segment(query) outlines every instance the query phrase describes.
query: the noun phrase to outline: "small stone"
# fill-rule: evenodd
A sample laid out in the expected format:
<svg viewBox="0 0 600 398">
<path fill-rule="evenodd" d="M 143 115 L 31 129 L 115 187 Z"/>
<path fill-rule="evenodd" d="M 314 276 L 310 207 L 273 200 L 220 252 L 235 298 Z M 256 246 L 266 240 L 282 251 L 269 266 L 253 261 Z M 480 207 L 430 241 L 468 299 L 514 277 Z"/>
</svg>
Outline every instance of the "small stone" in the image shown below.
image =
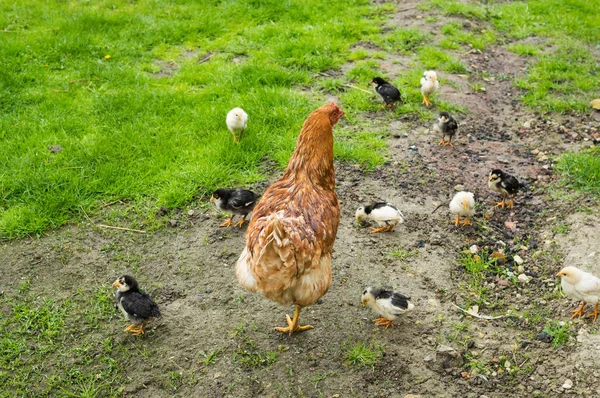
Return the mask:
<svg viewBox="0 0 600 398">
<path fill-rule="evenodd" d="M 517 278 L 520 282 L 524 283 L 528 283 L 530 279 L 526 274 L 522 273 L 523 274 L 519 274 Z"/>
<path fill-rule="evenodd" d="M 508 229 L 512 230 L 516 230 L 516 223 L 514 222 L 506 221 L 504 224 Z"/>
<path fill-rule="evenodd" d="M 504 164 L 508 164 L 510 162 L 503 156 L 498 156 L 497 159 L 497 161 Z"/>
<path fill-rule="evenodd" d="M 173 219 L 169 220 L 169 225 L 172 227 L 176 227 L 178 225 L 178 221 Z"/>
<path fill-rule="evenodd" d="M 187 213 L 189 216 L 193 216 L 195 212 L 195 211 L 191 209 L 190 210 L 189 209 Z"/>
<path fill-rule="evenodd" d="M 462 191 L 464 190 L 464 186 L 461 184 L 457 184 L 454 188 L 455 191 Z"/>
<path fill-rule="evenodd" d="M 479 249 L 480 248 L 476 245 L 472 245 L 469 250 L 471 254 L 475 254 L 478 253 Z"/>
<path fill-rule="evenodd" d="M 523 127 L 528 129 L 532 127 L 531 126 L 532 120 L 528 120 L 530 121 L 527 121 L 523 123 Z"/>
<path fill-rule="evenodd" d="M 567 389 L 571 389 L 573 387 L 573 383 L 570 379 L 566 379 L 562 386 L 562 388 Z"/>
<path fill-rule="evenodd" d="M 524 261 L 519 255 L 515 255 L 513 258 L 515 263 L 518 263 L 516 264 L 520 265 L 524 263 Z"/>
<path fill-rule="evenodd" d="M 520 275 L 521 274 L 525 272 L 524 266 L 520 265 L 517 267 L 517 271 Z"/>
<path fill-rule="evenodd" d="M 506 280 L 502 279 L 498 280 L 498 285 L 505 286 L 509 286 L 510 284 L 510 282 Z"/>
<path fill-rule="evenodd" d="M 61 145 L 53 145 L 46 147 L 52 152 L 50 153 L 55 153 L 62 152 L 63 148 Z"/>
</svg>

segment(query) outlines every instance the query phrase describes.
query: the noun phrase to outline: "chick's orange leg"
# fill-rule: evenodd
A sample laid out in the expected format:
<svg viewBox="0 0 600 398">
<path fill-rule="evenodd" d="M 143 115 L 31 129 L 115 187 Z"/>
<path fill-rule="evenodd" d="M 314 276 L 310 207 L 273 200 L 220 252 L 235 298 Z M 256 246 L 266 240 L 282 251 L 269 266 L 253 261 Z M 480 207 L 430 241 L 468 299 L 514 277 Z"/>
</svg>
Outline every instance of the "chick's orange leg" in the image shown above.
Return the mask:
<svg viewBox="0 0 600 398">
<path fill-rule="evenodd" d="M 500 207 L 504 208 L 506 203 L 506 197 L 503 197 L 503 200 L 495 205 L 495 207 Z"/>
<path fill-rule="evenodd" d="M 441 145 L 446 146 L 446 142 L 444 138 L 442 138 L 438 145 Z"/>
<path fill-rule="evenodd" d="M 241 228 L 244 224 L 246 220 L 246 215 L 244 215 L 242 220 L 235 224 L 235 227 L 239 227 Z"/>
<path fill-rule="evenodd" d="M 385 326 L 387 330 L 391 325 L 393 328 L 393 321 L 387 319 L 383 317 L 381 317 L 374 320 L 372 321 L 375 322 L 377 326 Z"/>
<path fill-rule="evenodd" d="M 234 215 L 232 215 L 229 219 L 219 226 L 222 227 L 229 227 L 231 224 L 234 217 Z"/>
<path fill-rule="evenodd" d="M 385 227 L 373 228 L 375 227 L 370 227 L 371 231 L 370 233 L 372 234 L 386 231 L 389 227 L 387 226 L 383 226 Z"/>
<path fill-rule="evenodd" d="M 582 301 L 581 306 L 577 309 L 576 310 L 572 310 L 573 314 L 571 318 L 570 318 L 571 320 L 575 318 L 577 316 L 581 317 L 583 314 L 583 310 L 586 304 L 586 302 L 584 301 Z"/>
<path fill-rule="evenodd" d="M 424 95 L 423 94 L 423 99 L 422 104 L 425 104 L 428 108 L 430 104 L 431 104 L 427 97 Z"/>
<path fill-rule="evenodd" d="M 465 219 L 462 223 L 461 221 L 460 224 L 465 226 L 468 225 L 472 225 L 472 224 L 469 220 L 467 215 Z"/>
<path fill-rule="evenodd" d="M 451 220 L 449 221 L 455 223 L 455 224 L 457 227 L 460 223 L 461 225 L 460 216 L 457 216 L 455 220 Z"/>
<path fill-rule="evenodd" d="M 286 318 L 288 325 L 287 327 L 278 327 L 274 329 L 280 332 L 287 333 L 291 336 L 295 332 L 300 332 L 308 330 L 314 328 L 311 325 L 301 326 L 298 323 L 300 313 L 302 307 L 297 304 L 294 313 L 294 317 L 292 320 L 286 313 Z"/>
<path fill-rule="evenodd" d="M 137 327 L 137 325 L 136 324 L 132 324 L 130 325 L 126 328 L 123 330 L 126 332 L 128 332 Z"/>
<path fill-rule="evenodd" d="M 136 329 L 132 329 L 131 332 L 131 333 L 133 336 L 137 336 L 141 334 L 144 334 L 144 324 L 140 324 Z"/>
<path fill-rule="evenodd" d="M 513 198 L 511 198 L 508 203 L 507 206 L 507 208 L 513 208 L 514 204 L 513 202 Z"/>
<path fill-rule="evenodd" d="M 595 308 L 593 312 L 589 314 L 587 314 L 587 317 L 593 317 L 593 321 L 596 322 L 598 316 L 599 310 L 599 305 L 600 304 L 596 303 Z"/>
</svg>

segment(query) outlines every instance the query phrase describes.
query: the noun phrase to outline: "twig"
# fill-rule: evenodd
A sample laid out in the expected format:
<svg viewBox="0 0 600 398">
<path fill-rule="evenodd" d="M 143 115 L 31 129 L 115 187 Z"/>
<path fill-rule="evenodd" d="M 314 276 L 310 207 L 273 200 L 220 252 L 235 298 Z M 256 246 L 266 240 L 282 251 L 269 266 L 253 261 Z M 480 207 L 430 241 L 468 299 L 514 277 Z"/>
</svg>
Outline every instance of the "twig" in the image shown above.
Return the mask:
<svg viewBox="0 0 600 398">
<path fill-rule="evenodd" d="M 355 89 L 371 94 L 372 94 L 372 92 L 349 84 L 344 84 L 344 86 Z"/>
<path fill-rule="evenodd" d="M 456 305 L 452 303 L 451 303 L 453 306 L 462 311 L 474 317 L 482 319 L 491 320 L 499 319 L 507 317 L 509 315 L 494 316 L 490 316 L 475 314 Z"/>
<path fill-rule="evenodd" d="M 146 231 L 127 228 L 121 227 L 111 226 L 100 224 L 94 224 L 98 227 L 103 228 L 120 230 L 136 232 L 141 233 L 146 233 Z"/>
<path fill-rule="evenodd" d="M 103 201 L 103 207 L 107 207 L 113 205 L 111 204 L 119 203 L 117 202 L 123 203 L 121 199 L 118 199 L 111 202 L 107 203 L 105 203 Z"/>
<path fill-rule="evenodd" d="M 203 63 L 211 59 L 216 53 L 213 53 L 205 57 L 197 62 L 199 64 Z"/>
<path fill-rule="evenodd" d="M 80 209 L 81 208 L 83 212 L 85 217 L 94 225 L 96 224 L 90 219 L 90 218 L 86 212 L 82 205 L 79 205 Z"/>
</svg>

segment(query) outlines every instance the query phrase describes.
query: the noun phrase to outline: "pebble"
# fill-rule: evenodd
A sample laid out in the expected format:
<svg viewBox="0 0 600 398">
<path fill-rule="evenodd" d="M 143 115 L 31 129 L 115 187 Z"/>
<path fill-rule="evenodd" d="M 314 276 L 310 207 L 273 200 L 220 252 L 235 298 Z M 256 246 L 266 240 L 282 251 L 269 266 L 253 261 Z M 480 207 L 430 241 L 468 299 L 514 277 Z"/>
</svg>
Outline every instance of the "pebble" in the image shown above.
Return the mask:
<svg viewBox="0 0 600 398">
<path fill-rule="evenodd" d="M 524 262 L 524 261 L 519 255 L 515 255 L 513 258 L 514 262 L 518 264 L 518 265 L 522 265 Z"/>
<path fill-rule="evenodd" d="M 504 164 L 508 164 L 510 162 L 503 156 L 498 156 L 497 159 L 497 161 Z"/>
<path fill-rule="evenodd" d="M 457 191 L 462 191 L 464 190 L 464 186 L 461 184 L 456 184 L 458 185 L 454 186 L 454 190 Z"/>
<path fill-rule="evenodd" d="M 191 209 L 186 213 L 190 216 L 194 215 L 195 211 Z"/>
<path fill-rule="evenodd" d="M 172 227 L 176 227 L 178 225 L 178 221 L 173 219 L 169 220 L 169 225 Z"/>
<path fill-rule="evenodd" d="M 567 389 L 571 389 L 573 387 L 573 383 L 570 379 L 566 379 L 563 385 L 562 384 L 562 388 Z"/>
<path fill-rule="evenodd" d="M 511 283 L 507 280 L 501 279 L 497 281 L 498 285 L 505 286 L 509 286 L 510 284 Z"/>
<path fill-rule="evenodd" d="M 523 273 L 521 274 L 519 274 L 517 278 L 520 282 L 527 283 L 528 283 L 530 279 L 529 276 L 528 276 Z"/>
<path fill-rule="evenodd" d="M 475 254 L 478 253 L 479 249 L 480 248 L 476 245 L 472 245 L 469 250 L 471 254 Z"/>
<path fill-rule="evenodd" d="M 525 272 L 524 266 L 520 265 L 521 266 L 518 266 L 517 270 L 519 274 L 521 274 Z"/>
</svg>

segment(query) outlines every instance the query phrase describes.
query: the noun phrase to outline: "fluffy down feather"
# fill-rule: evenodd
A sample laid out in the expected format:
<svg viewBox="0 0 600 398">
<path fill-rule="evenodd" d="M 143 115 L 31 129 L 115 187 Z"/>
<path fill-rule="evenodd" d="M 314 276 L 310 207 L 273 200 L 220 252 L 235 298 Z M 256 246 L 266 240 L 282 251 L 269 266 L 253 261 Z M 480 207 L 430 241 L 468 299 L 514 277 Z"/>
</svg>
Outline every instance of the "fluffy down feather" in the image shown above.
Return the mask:
<svg viewBox="0 0 600 398">
<path fill-rule="evenodd" d="M 426 96 L 430 95 L 436 91 L 439 87 L 439 83 L 437 79 L 437 75 L 435 71 L 425 71 L 423 76 L 420 81 L 421 87 L 421 91 L 422 95 L 426 97 Z"/>
<path fill-rule="evenodd" d="M 228 128 L 234 137 L 234 142 L 235 140 L 237 143 L 238 137 L 237 135 L 239 132 L 240 138 L 243 131 L 247 127 L 248 117 L 247 113 L 241 108 L 234 108 L 226 115 L 226 123 Z"/>
<path fill-rule="evenodd" d="M 470 192 L 460 191 L 454 197 L 450 203 L 449 206 L 451 212 L 459 216 L 472 216 L 474 213 L 475 202 L 474 198 L 474 194 Z"/>
<path fill-rule="evenodd" d="M 327 292 L 332 280 L 331 255 L 340 217 L 340 208 L 334 187 L 335 183 L 333 160 L 333 127 L 344 113 L 334 103 L 322 107 L 310 114 L 304 123 L 297 142 L 297 146 L 282 177 L 268 188 L 255 208 L 246 234 L 246 246 L 236 264 L 236 275 L 241 285 L 252 292 L 259 292 L 269 299 L 285 305 L 293 303 L 302 307 L 312 304 Z"/>
<path fill-rule="evenodd" d="M 578 309 L 574 310 L 571 319 L 579 315 L 581 318 L 585 306 L 589 303 L 595 305 L 595 310 L 587 317 L 593 317 L 595 322 L 599 314 L 600 286 L 600 279 L 593 275 L 583 271 L 573 266 L 568 266 L 560 270 L 557 276 L 561 277 L 561 285 L 566 295 L 582 301 L 581 305 Z"/>
</svg>

